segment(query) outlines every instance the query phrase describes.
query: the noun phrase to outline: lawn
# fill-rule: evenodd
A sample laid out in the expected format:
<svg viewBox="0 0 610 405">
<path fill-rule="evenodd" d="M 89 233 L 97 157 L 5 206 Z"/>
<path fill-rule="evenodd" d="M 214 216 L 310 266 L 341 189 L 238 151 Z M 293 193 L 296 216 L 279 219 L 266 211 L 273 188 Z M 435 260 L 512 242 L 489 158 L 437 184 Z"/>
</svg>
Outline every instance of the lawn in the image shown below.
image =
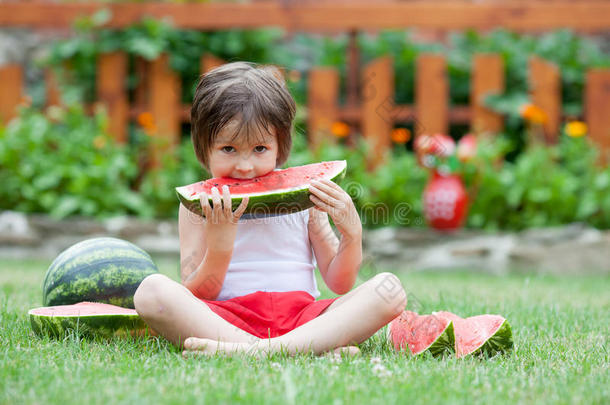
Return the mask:
<svg viewBox="0 0 610 405">
<path fill-rule="evenodd" d="M 556 277 L 515 274 L 500 277 L 467 272 L 449 273 L 413 273 L 400 275 L 409 294 L 408 308 L 424 313 L 439 309 L 447 309 L 463 316 L 497 312 L 508 318 L 513 328 L 516 350 L 511 354 L 490 359 L 410 358 L 394 352 L 383 340 L 383 329 L 361 346 L 362 355 L 355 359 L 335 359 L 302 355 L 293 358 L 276 355 L 263 361 L 246 358 L 182 358 L 179 352 L 162 340 L 129 339 L 106 341 L 83 340 L 73 335 L 62 340 L 42 339 L 33 334 L 26 313 L 29 308 L 41 305 L 41 282 L 49 261 L 1 261 L 0 266 L 0 404 L 45 403 L 59 404 L 170 403 L 338 403 L 610 403 L 610 380 L 608 344 L 610 332 L 610 277 Z M 177 279 L 177 264 L 167 260 L 157 260 L 162 272 Z M 324 297 L 330 296 L 328 290 L 321 288 Z M 362 274 L 370 276 L 371 270 L 363 269 Z"/>
</svg>

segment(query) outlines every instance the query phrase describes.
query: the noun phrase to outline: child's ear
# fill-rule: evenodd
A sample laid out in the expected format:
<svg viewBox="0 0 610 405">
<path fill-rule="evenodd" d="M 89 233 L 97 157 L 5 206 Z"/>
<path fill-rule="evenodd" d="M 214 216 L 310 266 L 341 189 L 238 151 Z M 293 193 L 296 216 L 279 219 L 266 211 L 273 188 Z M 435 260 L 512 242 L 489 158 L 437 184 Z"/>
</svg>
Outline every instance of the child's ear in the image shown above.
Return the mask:
<svg viewBox="0 0 610 405">
<path fill-rule="evenodd" d="M 263 70 L 270 73 L 284 86 L 286 85 L 285 78 L 285 68 L 274 65 L 264 65 Z"/>
</svg>

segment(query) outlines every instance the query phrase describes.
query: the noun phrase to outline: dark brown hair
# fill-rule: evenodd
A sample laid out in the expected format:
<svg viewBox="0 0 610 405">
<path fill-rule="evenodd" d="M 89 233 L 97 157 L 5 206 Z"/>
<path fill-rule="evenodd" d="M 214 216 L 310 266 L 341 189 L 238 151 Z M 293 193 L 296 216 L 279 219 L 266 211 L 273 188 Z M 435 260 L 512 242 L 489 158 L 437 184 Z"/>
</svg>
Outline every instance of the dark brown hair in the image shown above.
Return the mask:
<svg viewBox="0 0 610 405">
<path fill-rule="evenodd" d="M 256 127 L 261 133 L 269 132 L 269 128 L 275 128 L 279 148 L 275 167 L 279 167 L 286 162 L 292 145 L 291 132 L 296 108 L 294 100 L 286 87 L 280 71 L 273 66 L 259 65 L 248 62 L 234 62 L 217 67 L 202 76 L 197 86 L 191 110 L 191 137 L 196 156 L 203 166 L 209 170 L 209 156 L 210 150 L 219 133 L 229 122 L 236 120 L 239 124 L 232 139 L 244 134 L 249 141 L 251 130 Z"/>
</svg>

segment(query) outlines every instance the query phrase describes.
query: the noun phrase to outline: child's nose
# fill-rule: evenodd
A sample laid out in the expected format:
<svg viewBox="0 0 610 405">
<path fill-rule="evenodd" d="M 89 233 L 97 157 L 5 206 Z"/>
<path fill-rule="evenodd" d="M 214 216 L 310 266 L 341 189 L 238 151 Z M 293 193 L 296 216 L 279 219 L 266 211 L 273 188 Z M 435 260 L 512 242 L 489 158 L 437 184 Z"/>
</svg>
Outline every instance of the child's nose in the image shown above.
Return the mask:
<svg viewBox="0 0 610 405">
<path fill-rule="evenodd" d="M 236 165 L 236 170 L 240 172 L 248 172 L 252 170 L 253 169 L 253 165 L 252 164 L 248 158 L 241 158 L 238 162 L 237 167 Z"/>
</svg>

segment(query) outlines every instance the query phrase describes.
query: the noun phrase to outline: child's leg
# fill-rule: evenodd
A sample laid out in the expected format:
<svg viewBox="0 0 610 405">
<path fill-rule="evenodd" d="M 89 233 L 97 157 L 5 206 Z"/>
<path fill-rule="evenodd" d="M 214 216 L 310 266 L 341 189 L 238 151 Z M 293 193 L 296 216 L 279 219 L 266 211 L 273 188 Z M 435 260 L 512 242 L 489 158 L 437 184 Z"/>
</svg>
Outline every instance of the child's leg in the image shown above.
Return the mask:
<svg viewBox="0 0 610 405">
<path fill-rule="evenodd" d="M 259 339 L 231 324 L 212 311 L 206 304 L 198 299 L 184 286 L 161 274 L 154 274 L 144 279 L 136 291 L 134 297 L 135 307 L 138 313 L 150 327 L 163 336 L 175 345 L 181 346 L 185 339 L 189 337 L 198 337 L 231 342 L 247 342 L 251 344 Z"/>
<path fill-rule="evenodd" d="M 261 340 L 251 345 L 246 343 L 234 345 L 219 344 L 207 339 L 190 339 L 184 347 L 212 354 L 221 351 L 229 352 L 238 351 L 259 352 L 270 352 L 285 351 L 291 354 L 311 351 L 318 354 L 340 347 L 363 342 L 401 313 L 406 304 L 406 294 L 398 278 L 391 273 L 381 273 L 344 296 L 336 300 L 326 311 L 316 318 L 281 336 L 269 339 Z"/>
</svg>

